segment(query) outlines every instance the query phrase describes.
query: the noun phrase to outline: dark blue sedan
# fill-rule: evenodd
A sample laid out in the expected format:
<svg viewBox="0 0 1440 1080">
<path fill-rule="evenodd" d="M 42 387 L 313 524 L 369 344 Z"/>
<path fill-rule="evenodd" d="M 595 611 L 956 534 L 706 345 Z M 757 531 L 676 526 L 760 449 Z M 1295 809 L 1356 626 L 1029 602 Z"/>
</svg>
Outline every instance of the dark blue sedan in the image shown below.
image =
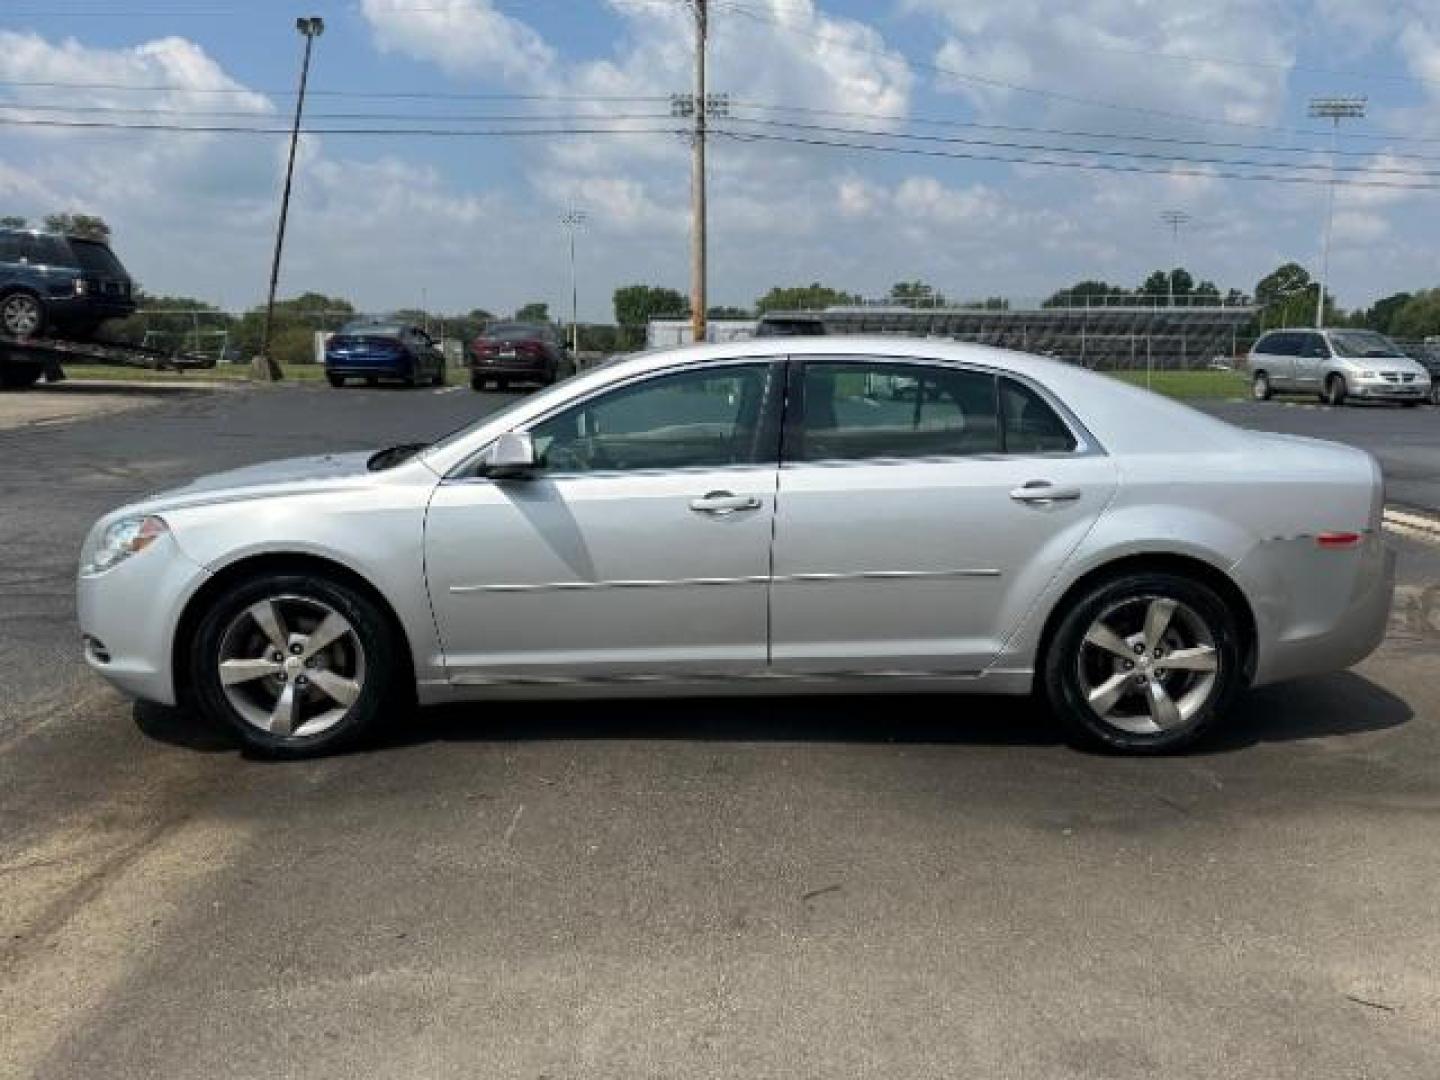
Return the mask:
<svg viewBox="0 0 1440 1080">
<path fill-rule="evenodd" d="M 350 378 L 364 379 L 372 387 L 382 380 L 400 381 L 411 386 L 426 384 L 439 386 L 445 383 L 445 360 L 443 354 L 424 330 L 416 326 L 399 323 L 357 323 L 346 325 L 326 342 L 325 357 L 326 377 L 333 387 L 341 387 Z"/>
</svg>

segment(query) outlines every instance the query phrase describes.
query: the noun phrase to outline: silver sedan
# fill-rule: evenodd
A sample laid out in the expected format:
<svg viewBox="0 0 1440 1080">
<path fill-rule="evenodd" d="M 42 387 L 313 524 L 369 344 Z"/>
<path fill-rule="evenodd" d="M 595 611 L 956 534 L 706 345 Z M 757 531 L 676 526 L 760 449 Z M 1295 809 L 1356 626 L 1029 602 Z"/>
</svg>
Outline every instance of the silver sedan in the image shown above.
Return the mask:
<svg viewBox="0 0 1440 1080">
<path fill-rule="evenodd" d="M 891 692 L 1040 693 L 1076 743 L 1136 753 L 1174 750 L 1206 734 L 1247 687 L 1342 668 L 1368 655 L 1383 637 L 1393 584 L 1393 559 L 1381 540 L 1382 476 L 1368 454 L 1329 443 L 1243 431 L 1100 374 L 1012 352 L 919 340 L 791 337 L 637 355 L 562 383 L 434 444 L 280 462 L 206 478 L 108 514 L 92 529 L 82 552 L 78 607 L 88 663 L 127 693 L 223 720 L 256 752 L 290 756 L 335 749 L 413 701 L 615 696 Z"/>
</svg>

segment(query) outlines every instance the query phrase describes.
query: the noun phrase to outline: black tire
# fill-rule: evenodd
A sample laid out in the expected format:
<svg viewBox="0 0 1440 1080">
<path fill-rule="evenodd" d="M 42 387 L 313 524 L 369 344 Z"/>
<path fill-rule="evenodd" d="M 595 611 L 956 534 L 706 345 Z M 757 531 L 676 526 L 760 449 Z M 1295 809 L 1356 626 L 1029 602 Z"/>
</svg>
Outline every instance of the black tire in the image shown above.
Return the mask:
<svg viewBox="0 0 1440 1080">
<path fill-rule="evenodd" d="M 344 377 L 336 374 L 327 374 L 326 378 L 329 384 L 333 388 L 341 388 L 345 386 L 346 380 Z"/>
<path fill-rule="evenodd" d="M 386 616 L 369 596 L 345 583 L 312 574 L 260 573 L 221 594 L 200 617 L 188 662 L 190 703 L 209 719 L 228 725 L 252 753 L 271 758 L 302 758 L 330 753 L 355 743 L 390 711 L 409 698 L 398 676 L 407 669 L 400 659 L 400 643 Z M 239 711 L 220 682 L 219 665 L 227 634 L 248 618 L 245 613 L 255 604 L 282 597 L 282 605 L 315 603 L 343 616 L 350 624 L 364 664 L 360 693 L 335 725 L 315 734 L 277 735 L 260 729 Z M 266 648 L 263 635 L 259 647 Z"/>
<path fill-rule="evenodd" d="M 472 390 L 476 392 L 483 392 L 486 386 L 487 380 L 483 377 L 477 374 L 470 375 L 470 385 Z"/>
<path fill-rule="evenodd" d="M 1324 399 L 1326 404 L 1332 407 L 1343 407 L 1347 394 L 1347 388 L 1343 377 L 1333 373 L 1325 383 Z"/>
<path fill-rule="evenodd" d="M 0 332 L 13 338 L 22 339 L 42 336 L 49 321 L 43 299 L 35 293 L 22 289 L 9 292 L 0 298 Z"/>
<path fill-rule="evenodd" d="M 27 389 L 35 384 L 45 372 L 43 366 L 27 364 L 8 364 L 0 368 L 0 389 L 11 390 Z"/>
<path fill-rule="evenodd" d="M 379 381 L 378 377 L 372 376 L 365 377 L 365 383 L 367 387 L 373 388 L 377 386 Z"/>
<path fill-rule="evenodd" d="M 508 380 L 501 378 L 497 378 L 495 381 L 497 391 L 504 392 L 508 390 L 509 386 Z"/>
<path fill-rule="evenodd" d="M 1207 585 L 1194 579 L 1165 572 L 1136 572 L 1100 580 L 1073 600 L 1050 638 L 1040 670 L 1040 690 L 1071 743 L 1081 748 L 1140 755 L 1176 752 L 1202 738 L 1220 722 L 1242 686 L 1243 648 L 1237 617 L 1222 597 Z M 1145 609 L 1155 599 L 1174 601 L 1181 605 L 1171 623 L 1194 617 L 1208 633 L 1216 665 L 1213 680 L 1190 714 L 1174 726 L 1152 732 L 1127 730 L 1121 723 L 1143 724 L 1145 716 L 1104 718 L 1091 708 L 1083 680 L 1093 664 L 1120 663 L 1110 653 L 1086 641 L 1087 634 L 1103 619 L 1117 618 L 1137 605 Z M 1176 705 L 1184 707 L 1187 687 L 1198 687 L 1208 675 L 1163 670 L 1163 659 L 1146 659 L 1147 669 L 1160 673 L 1154 683 L 1177 692 Z M 1148 690 L 1128 683 L 1126 693 L 1138 696 L 1118 699 L 1133 709 L 1148 707 Z M 1144 678 L 1136 657 L 1136 671 L 1123 679 Z M 1167 633 L 1179 634 L 1182 627 L 1173 624 Z"/>
<path fill-rule="evenodd" d="M 1401 405 L 1406 408 L 1413 408 L 1419 406 L 1422 402 L 1418 400 L 1409 400 L 1401 402 Z"/>
<path fill-rule="evenodd" d="M 1273 390 L 1267 372 L 1255 372 L 1252 382 L 1252 397 L 1258 401 L 1269 401 L 1273 395 Z"/>
<path fill-rule="evenodd" d="M 432 378 L 431 385 L 438 388 L 446 385 L 446 373 L 442 367 Z"/>
<path fill-rule="evenodd" d="M 1430 404 L 1434 406 L 1440 407 L 1440 374 L 1436 374 L 1429 397 Z"/>
</svg>

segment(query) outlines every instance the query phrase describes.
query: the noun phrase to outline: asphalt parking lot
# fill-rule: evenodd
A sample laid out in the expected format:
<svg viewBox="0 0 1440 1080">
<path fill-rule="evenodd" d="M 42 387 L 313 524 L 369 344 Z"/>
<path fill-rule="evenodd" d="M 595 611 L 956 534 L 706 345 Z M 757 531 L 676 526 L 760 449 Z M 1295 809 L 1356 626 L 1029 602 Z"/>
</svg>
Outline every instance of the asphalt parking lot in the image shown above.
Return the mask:
<svg viewBox="0 0 1440 1080">
<path fill-rule="evenodd" d="M 882 698 L 483 706 L 424 711 L 366 750 L 321 761 L 277 765 L 243 758 L 228 738 L 170 710 L 132 706 L 79 663 L 71 587 L 82 532 L 108 507 L 203 472 L 283 456 L 437 437 L 506 399 L 472 392 L 288 388 L 163 396 L 124 411 L 0 432 L 0 686 L 0 1077 L 797 1077 L 1416 1077 L 1440 1076 L 1440 619 L 1397 620 L 1384 647 L 1356 671 L 1251 693 L 1225 737 L 1186 757 L 1149 761 L 1084 756 L 1061 745 L 1043 717 L 1013 700 Z M 1239 423 L 1374 444 L 1402 502 L 1440 507 L 1440 411 L 1328 410 L 1235 403 L 1216 408 Z M 1397 537 L 1407 597 L 1440 597 L 1440 548 Z"/>
</svg>

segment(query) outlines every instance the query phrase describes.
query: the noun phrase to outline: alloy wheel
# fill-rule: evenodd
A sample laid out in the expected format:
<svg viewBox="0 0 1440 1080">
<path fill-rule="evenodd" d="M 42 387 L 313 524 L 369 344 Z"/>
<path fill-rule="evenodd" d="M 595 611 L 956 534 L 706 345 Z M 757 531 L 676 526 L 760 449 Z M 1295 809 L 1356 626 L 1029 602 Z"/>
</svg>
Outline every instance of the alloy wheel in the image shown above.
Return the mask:
<svg viewBox="0 0 1440 1080">
<path fill-rule="evenodd" d="M 1186 726 L 1205 706 L 1215 692 L 1220 671 L 1220 656 L 1213 631 L 1193 608 L 1173 598 L 1151 595 L 1127 598 L 1103 610 L 1084 635 L 1076 662 L 1080 687 L 1090 710 L 1103 723 L 1133 735 L 1158 734 Z"/>
<path fill-rule="evenodd" d="M 234 617 L 220 639 L 218 675 L 225 698 L 246 723 L 269 735 L 284 738 L 303 738 L 318 735 L 340 724 L 360 697 L 366 678 L 366 657 L 360 638 L 351 622 L 329 605 L 314 598 L 286 595 L 256 601 Z"/>
<path fill-rule="evenodd" d="M 38 332 L 43 322 L 43 313 L 39 301 L 34 297 L 25 293 L 17 293 L 6 298 L 0 311 L 0 321 L 6 332 L 12 336 L 22 338 L 31 336 Z"/>
</svg>

